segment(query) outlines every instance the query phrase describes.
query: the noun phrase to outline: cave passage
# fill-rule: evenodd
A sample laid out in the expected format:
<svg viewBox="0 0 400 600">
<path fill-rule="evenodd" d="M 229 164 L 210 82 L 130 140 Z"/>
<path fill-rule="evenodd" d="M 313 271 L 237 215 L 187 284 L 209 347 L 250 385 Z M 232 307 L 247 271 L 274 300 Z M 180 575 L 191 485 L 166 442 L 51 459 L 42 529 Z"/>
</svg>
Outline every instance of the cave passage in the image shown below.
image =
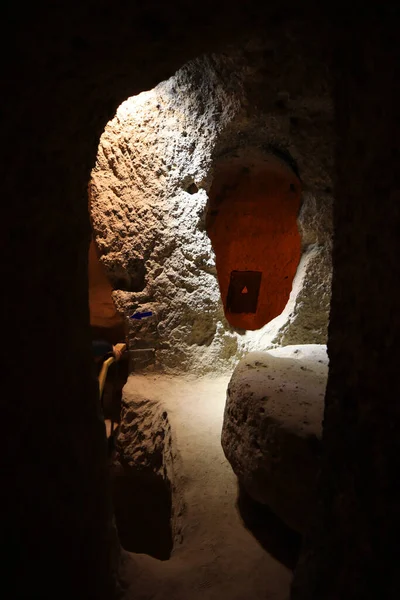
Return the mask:
<svg viewBox="0 0 400 600">
<path fill-rule="evenodd" d="M 288 301 L 301 253 L 301 240 L 297 224 L 301 193 L 301 182 L 290 167 L 272 156 L 244 161 L 241 157 L 227 159 L 217 166 L 210 192 L 206 226 L 215 252 L 218 277 L 226 318 L 234 328 L 251 330 L 258 329 L 280 314 Z"/>
</svg>

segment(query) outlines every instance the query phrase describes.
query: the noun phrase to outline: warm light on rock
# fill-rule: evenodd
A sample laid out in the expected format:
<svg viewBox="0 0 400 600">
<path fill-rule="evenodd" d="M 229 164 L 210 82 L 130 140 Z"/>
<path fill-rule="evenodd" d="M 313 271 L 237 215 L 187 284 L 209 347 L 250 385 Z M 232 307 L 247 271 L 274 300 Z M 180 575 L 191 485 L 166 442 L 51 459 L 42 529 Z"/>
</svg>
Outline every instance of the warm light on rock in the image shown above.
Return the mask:
<svg viewBox="0 0 400 600">
<path fill-rule="evenodd" d="M 173 372 L 219 372 L 231 369 L 245 351 L 265 348 L 274 343 L 325 343 L 330 293 L 330 201 L 319 189 L 327 177 L 321 165 L 319 180 L 310 179 L 307 161 L 309 138 L 299 129 L 293 133 L 292 147 L 296 157 L 279 140 L 281 134 L 276 120 L 262 121 L 260 114 L 246 114 L 246 70 L 238 66 L 232 78 L 232 65 L 225 56 L 202 57 L 189 63 L 167 81 L 122 103 L 101 137 L 90 185 L 91 217 L 102 264 L 113 289 L 112 298 L 126 324 L 131 350 L 149 346 L 155 349 L 155 366 Z M 247 288 L 245 307 L 235 306 L 239 298 L 230 297 L 234 305 L 226 307 L 231 272 L 253 272 L 253 282 L 243 280 L 241 289 Z M 135 311 L 152 313 L 154 317 L 142 322 L 126 318 Z M 303 194 L 295 163 L 308 186 Z"/>
<path fill-rule="evenodd" d="M 215 252 L 218 277 L 226 318 L 233 327 L 244 329 L 259 329 L 282 312 L 288 300 L 301 253 L 301 240 L 297 225 L 297 219 L 300 205 L 301 183 L 291 169 L 273 156 L 265 157 L 257 155 L 252 159 L 235 158 L 225 161 L 215 169 L 214 179 L 209 195 L 208 225 L 207 229 Z M 244 310 L 234 311 L 227 305 L 231 272 L 236 271 L 256 271 L 261 273 L 261 282 L 254 312 Z M 244 288 L 241 293 L 248 294 L 248 289 Z"/>
<path fill-rule="evenodd" d="M 89 254 L 89 295 L 90 323 L 92 327 L 108 329 L 121 325 L 122 321 L 121 315 L 117 311 L 114 303 L 112 299 L 112 288 L 99 259 L 97 249 L 94 241 L 92 240 L 90 245 Z"/>
</svg>

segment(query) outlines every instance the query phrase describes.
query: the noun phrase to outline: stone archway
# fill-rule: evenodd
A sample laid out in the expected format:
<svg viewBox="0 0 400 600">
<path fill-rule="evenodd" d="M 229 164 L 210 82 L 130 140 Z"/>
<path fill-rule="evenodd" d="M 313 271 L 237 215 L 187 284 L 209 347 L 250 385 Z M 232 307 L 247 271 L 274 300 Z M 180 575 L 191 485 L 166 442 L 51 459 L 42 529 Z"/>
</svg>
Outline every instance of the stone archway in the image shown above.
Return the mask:
<svg viewBox="0 0 400 600">
<path fill-rule="evenodd" d="M 4 394 L 7 403 L 5 421 L 14 425 L 5 429 L 6 477 L 5 543 L 10 550 L 10 585 L 22 597 L 30 597 L 37 590 L 42 598 L 61 597 L 113 597 L 120 554 L 112 529 L 104 460 L 104 437 L 95 410 L 95 387 L 90 376 L 87 293 L 88 226 L 85 191 L 102 129 L 122 99 L 148 88 L 169 75 L 185 60 L 240 34 L 244 26 L 262 27 L 271 39 L 270 57 L 276 56 L 274 32 L 285 38 L 287 15 L 297 15 L 286 7 L 269 3 L 261 14 L 247 2 L 241 13 L 222 2 L 202 2 L 202 20 L 181 9 L 180 2 L 147 6 L 145 14 L 125 3 L 121 10 L 73 2 L 30 7 L 21 17 L 19 4 L 12 5 L 5 33 L 9 60 L 5 62 L 5 149 L 3 188 L 12 213 L 6 223 L 8 247 L 5 276 L 10 293 L 3 310 L 12 323 L 20 351 L 15 353 L 6 348 L 8 373 Z M 375 10 L 338 24 L 331 14 L 316 28 L 315 13 L 300 23 L 312 51 L 326 68 L 331 48 L 336 48 L 336 132 L 341 142 L 336 176 L 334 278 L 330 339 L 331 371 L 325 420 L 327 462 L 324 466 L 321 509 L 303 574 L 297 579 L 296 598 L 364 597 L 374 590 L 395 598 L 399 596 L 393 570 L 398 500 L 395 490 L 398 450 L 398 296 L 396 291 L 399 248 L 397 221 L 398 104 L 398 15 Z M 54 348 L 54 338 L 64 353 L 48 352 L 46 382 L 32 402 L 32 383 L 43 365 L 43 354 L 30 352 L 39 331 L 42 348 Z M 320 105 L 315 101 L 313 123 L 318 130 Z M 300 72 L 294 90 L 309 78 Z M 303 117 L 293 115 L 291 125 L 297 128 Z M 66 355 L 74 357 L 74 376 Z M 77 420 L 73 410 L 84 408 Z"/>
<path fill-rule="evenodd" d="M 232 49 L 231 54 L 205 56 L 189 62 L 172 77 L 151 90 L 129 99 L 121 105 L 101 136 L 96 163 L 90 183 L 91 215 L 102 262 L 114 288 L 113 299 L 127 326 L 132 350 L 151 346 L 156 349 L 156 365 L 166 370 L 197 373 L 231 370 L 243 353 L 251 349 L 264 349 L 277 343 L 319 343 L 325 343 L 329 308 L 330 284 L 331 193 L 326 193 L 332 175 L 327 167 L 330 159 L 328 146 L 309 166 L 302 155 L 309 153 L 307 132 L 299 125 L 289 138 L 286 131 L 292 117 L 289 109 L 278 124 L 272 113 L 250 109 L 246 88 L 249 66 L 241 51 Z M 216 277 L 222 266 L 218 261 L 229 246 L 219 246 L 214 234 L 212 211 L 227 161 L 234 152 L 239 158 L 231 157 L 231 165 L 237 160 L 258 171 L 252 192 L 260 195 L 260 188 L 268 186 L 269 218 L 261 211 L 253 222 L 259 229 L 257 236 L 260 247 L 249 263 L 237 263 L 237 269 L 257 270 L 257 256 L 272 251 L 262 286 L 262 312 L 258 321 L 248 317 L 246 324 L 227 320 L 224 311 L 228 284 L 226 278 Z M 262 70 L 266 58 L 262 44 L 251 61 L 252 69 Z M 148 311 L 155 316 L 147 322 L 135 322 L 127 318 L 135 311 Z M 304 193 L 294 165 L 298 159 L 306 174 Z M 325 100 L 326 122 L 332 117 L 330 104 Z M 261 201 L 251 206 L 256 213 L 263 205 Z M 241 193 L 254 184 L 245 180 Z M 276 85 L 271 81 L 271 96 Z M 232 84 L 232 71 L 237 79 Z"/>
</svg>

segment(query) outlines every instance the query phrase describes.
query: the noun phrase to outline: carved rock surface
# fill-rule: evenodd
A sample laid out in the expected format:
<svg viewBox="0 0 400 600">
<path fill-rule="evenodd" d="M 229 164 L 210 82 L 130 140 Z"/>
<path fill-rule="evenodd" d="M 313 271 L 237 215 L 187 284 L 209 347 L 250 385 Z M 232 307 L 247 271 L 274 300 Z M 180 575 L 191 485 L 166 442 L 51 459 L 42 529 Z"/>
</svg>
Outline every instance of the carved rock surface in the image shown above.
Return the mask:
<svg viewBox="0 0 400 600">
<path fill-rule="evenodd" d="M 222 444 L 225 454 L 238 478 L 250 495 L 257 501 L 268 505 L 287 525 L 301 532 L 305 530 L 314 505 L 314 484 L 319 465 L 320 446 L 325 390 L 328 371 L 328 362 L 325 345 L 305 345 L 301 346 L 289 346 L 263 353 L 251 353 L 239 362 L 232 376 L 228 388 L 222 435 Z"/>
<path fill-rule="evenodd" d="M 90 185 L 91 217 L 101 259 L 113 287 L 113 299 L 127 326 L 131 349 L 143 346 L 144 337 L 137 324 L 127 318 L 133 311 L 140 311 L 151 305 L 154 313 L 151 345 L 156 348 L 156 363 L 166 371 L 204 372 L 231 370 L 244 353 L 276 344 L 325 343 L 330 299 L 330 259 L 332 184 L 332 103 L 330 81 L 317 53 L 311 52 L 301 28 L 295 34 L 251 43 L 245 49 L 231 48 L 224 54 L 203 56 L 186 64 L 170 78 L 149 91 L 127 99 L 119 108 L 102 135 Z M 284 318 L 266 325 L 267 331 L 235 331 L 225 318 L 217 274 L 215 255 L 206 227 L 210 190 L 220 165 L 243 160 L 243 165 L 253 153 L 261 162 L 273 156 L 298 172 L 302 182 L 302 206 L 298 218 L 302 253 L 313 251 L 314 260 L 298 271 L 296 287 L 302 293 L 298 299 L 293 294 Z M 287 55 L 299 58 L 287 64 Z M 261 74 L 269 72 L 267 80 Z"/>
</svg>

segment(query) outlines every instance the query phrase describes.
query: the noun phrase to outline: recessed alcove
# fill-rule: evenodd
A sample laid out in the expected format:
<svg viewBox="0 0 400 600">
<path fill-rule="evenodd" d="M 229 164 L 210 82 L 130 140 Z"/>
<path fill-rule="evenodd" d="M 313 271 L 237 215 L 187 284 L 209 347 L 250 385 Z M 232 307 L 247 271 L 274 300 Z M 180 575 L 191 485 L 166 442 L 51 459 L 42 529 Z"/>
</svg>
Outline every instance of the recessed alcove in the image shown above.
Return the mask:
<svg viewBox="0 0 400 600">
<path fill-rule="evenodd" d="M 216 165 L 210 190 L 206 226 L 214 249 L 220 290 L 227 320 L 235 328 L 255 330 L 270 322 L 282 312 L 288 301 L 294 278 L 301 257 L 301 239 L 297 223 L 301 199 L 301 182 L 290 167 L 276 157 L 246 148 L 242 157 L 231 157 Z"/>
</svg>

